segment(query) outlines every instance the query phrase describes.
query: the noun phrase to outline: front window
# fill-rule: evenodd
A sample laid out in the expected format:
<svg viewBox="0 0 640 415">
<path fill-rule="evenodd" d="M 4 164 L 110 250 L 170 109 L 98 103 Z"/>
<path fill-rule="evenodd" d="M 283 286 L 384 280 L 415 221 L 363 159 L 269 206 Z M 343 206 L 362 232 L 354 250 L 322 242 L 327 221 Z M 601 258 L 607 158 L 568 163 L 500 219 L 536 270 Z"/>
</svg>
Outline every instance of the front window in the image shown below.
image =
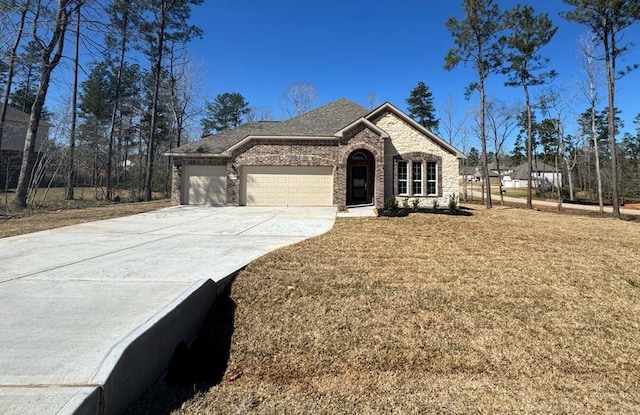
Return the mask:
<svg viewBox="0 0 640 415">
<path fill-rule="evenodd" d="M 405 161 L 398 161 L 398 194 L 408 194 L 408 163 Z"/>
<path fill-rule="evenodd" d="M 412 164 L 412 191 L 413 195 L 422 195 L 423 191 L 422 190 L 422 162 L 418 161 L 414 161 Z"/>
<path fill-rule="evenodd" d="M 437 162 L 427 162 L 427 195 L 437 195 Z"/>
</svg>

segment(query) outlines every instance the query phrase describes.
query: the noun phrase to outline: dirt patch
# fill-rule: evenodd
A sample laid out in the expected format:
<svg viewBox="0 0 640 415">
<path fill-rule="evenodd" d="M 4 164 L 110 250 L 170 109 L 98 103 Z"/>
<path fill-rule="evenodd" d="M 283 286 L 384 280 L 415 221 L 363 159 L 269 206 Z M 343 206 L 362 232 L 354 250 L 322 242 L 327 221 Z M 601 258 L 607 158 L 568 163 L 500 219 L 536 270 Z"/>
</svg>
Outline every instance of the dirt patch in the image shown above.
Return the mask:
<svg viewBox="0 0 640 415">
<path fill-rule="evenodd" d="M 472 216 L 456 216 L 413 214 L 400 218 L 339 218 L 330 233 L 269 254 L 251 264 L 235 281 L 230 295 L 235 304 L 234 329 L 225 374 L 220 382 L 202 389 L 193 387 L 193 397 L 160 410 L 154 403 L 175 392 L 169 386 L 148 394 L 130 413 L 175 413 L 275 414 L 342 413 L 374 414 L 561 413 L 608 414 L 640 413 L 640 282 L 635 276 L 640 268 L 640 234 L 638 224 L 611 219 L 563 215 L 509 208 L 486 210 L 475 207 Z"/>
</svg>

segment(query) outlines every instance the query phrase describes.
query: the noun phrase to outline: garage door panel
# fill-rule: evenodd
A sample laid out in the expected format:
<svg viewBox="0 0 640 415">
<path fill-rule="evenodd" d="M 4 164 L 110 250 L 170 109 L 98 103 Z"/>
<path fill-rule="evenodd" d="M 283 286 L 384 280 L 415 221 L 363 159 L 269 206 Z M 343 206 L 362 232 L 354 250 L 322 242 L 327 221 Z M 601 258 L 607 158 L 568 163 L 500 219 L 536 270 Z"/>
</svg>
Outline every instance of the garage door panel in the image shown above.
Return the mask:
<svg viewBox="0 0 640 415">
<path fill-rule="evenodd" d="M 198 205 L 224 205 L 226 202 L 226 187 L 227 171 L 226 166 L 222 165 L 216 166 L 204 166 L 185 166 L 184 176 L 185 190 L 184 200 L 185 204 Z"/>
<path fill-rule="evenodd" d="M 244 176 L 246 185 L 245 194 L 246 205 L 304 206 L 331 206 L 333 202 L 333 167 L 325 167 L 259 166 L 249 166 L 244 168 Z"/>
</svg>

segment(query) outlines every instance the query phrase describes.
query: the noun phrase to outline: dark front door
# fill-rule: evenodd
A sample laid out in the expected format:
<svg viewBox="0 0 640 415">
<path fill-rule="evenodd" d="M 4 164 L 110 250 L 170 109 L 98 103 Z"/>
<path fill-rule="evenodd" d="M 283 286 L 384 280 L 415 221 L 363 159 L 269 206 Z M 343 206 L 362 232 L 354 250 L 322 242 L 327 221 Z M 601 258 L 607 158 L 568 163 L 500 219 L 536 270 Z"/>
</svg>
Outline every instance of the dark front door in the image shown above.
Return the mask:
<svg viewBox="0 0 640 415">
<path fill-rule="evenodd" d="M 368 196 L 368 182 L 367 184 L 368 176 L 368 166 L 351 166 L 351 199 L 352 204 L 367 203 L 371 202 Z"/>
</svg>

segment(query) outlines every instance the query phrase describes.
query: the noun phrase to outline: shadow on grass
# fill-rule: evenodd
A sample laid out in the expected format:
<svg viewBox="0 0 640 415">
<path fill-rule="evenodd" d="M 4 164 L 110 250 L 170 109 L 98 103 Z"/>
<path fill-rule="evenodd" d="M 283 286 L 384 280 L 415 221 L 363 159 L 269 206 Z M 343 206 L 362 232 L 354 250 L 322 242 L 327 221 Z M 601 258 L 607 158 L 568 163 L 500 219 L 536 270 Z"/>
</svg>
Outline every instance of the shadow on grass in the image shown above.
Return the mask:
<svg viewBox="0 0 640 415">
<path fill-rule="evenodd" d="M 205 321 L 193 342 L 189 345 L 184 342 L 178 345 L 171 360 L 166 374 L 153 385 L 140 400 L 131 405 L 125 413 L 129 415 L 150 414 L 168 414 L 181 408 L 182 404 L 196 395 L 222 382 L 229 361 L 231 342 L 234 330 L 234 323 L 236 304 L 230 297 L 231 283 L 224 292 L 218 296 Z"/>
</svg>

